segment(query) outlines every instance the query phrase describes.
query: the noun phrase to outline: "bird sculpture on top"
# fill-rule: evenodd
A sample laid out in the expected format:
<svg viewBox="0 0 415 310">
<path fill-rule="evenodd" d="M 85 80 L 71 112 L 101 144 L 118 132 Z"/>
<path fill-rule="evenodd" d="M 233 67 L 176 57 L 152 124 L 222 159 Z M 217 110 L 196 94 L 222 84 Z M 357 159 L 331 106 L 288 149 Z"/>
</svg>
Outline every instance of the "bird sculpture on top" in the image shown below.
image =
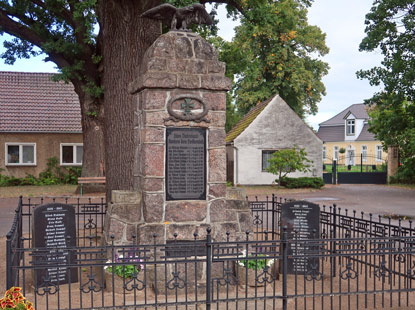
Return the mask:
<svg viewBox="0 0 415 310">
<path fill-rule="evenodd" d="M 152 19 L 161 20 L 162 23 L 170 28 L 170 30 L 174 30 L 189 31 L 187 28 L 193 24 L 204 24 L 209 25 L 213 24 L 212 19 L 202 4 L 194 4 L 181 8 L 177 8 L 172 5 L 168 4 L 162 4 L 160 5 L 148 10 L 140 16 Z"/>
</svg>

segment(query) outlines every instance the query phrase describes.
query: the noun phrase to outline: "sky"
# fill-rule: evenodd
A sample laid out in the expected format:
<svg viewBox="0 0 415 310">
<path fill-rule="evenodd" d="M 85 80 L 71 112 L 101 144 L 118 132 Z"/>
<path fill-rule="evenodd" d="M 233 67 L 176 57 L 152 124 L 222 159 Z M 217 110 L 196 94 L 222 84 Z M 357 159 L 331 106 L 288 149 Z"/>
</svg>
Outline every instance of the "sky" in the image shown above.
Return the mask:
<svg viewBox="0 0 415 310">
<path fill-rule="evenodd" d="M 379 64 L 382 58 L 380 53 L 374 53 L 358 52 L 358 46 L 364 36 L 364 20 L 372 5 L 372 0 L 315 0 L 309 11 L 309 24 L 319 26 L 326 35 L 326 43 L 330 50 L 329 54 L 322 58 L 330 65 L 329 74 L 323 78 L 327 94 L 318 105 L 318 114 L 307 117 L 307 121 L 313 128 L 318 129 L 318 124 L 334 116 L 353 104 L 362 103 L 364 99 L 370 98 L 379 88 L 371 87 L 367 80 L 357 80 L 355 72 L 361 69 L 368 69 Z M 0 71 L 47 72 L 57 72 L 56 66 L 50 62 L 46 63 L 42 61 L 45 55 L 35 58 L 19 60 L 12 66 L 4 64 L 0 59 Z M 218 17 L 220 21 L 219 26 L 219 35 L 227 40 L 231 40 L 234 34 L 233 29 L 238 23 L 226 18 L 225 9 L 220 9 Z M 1 43 L 0 52 L 4 50 Z M 0 41 L 6 37 L 5 35 Z"/>
</svg>

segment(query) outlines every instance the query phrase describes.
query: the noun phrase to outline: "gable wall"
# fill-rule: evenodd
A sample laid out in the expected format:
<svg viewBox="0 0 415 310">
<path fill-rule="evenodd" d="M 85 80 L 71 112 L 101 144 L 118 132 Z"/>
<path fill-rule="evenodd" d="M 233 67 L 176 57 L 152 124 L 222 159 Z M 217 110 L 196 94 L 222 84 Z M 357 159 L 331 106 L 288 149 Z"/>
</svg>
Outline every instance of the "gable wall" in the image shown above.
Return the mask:
<svg viewBox="0 0 415 310">
<path fill-rule="evenodd" d="M 0 133 L 0 169 L 5 169 L 0 171 L 0 174 L 17 177 L 26 177 L 28 173 L 36 176 L 47 168 L 47 158 L 54 157 L 60 159 L 60 143 L 82 143 L 82 133 L 66 133 L 62 134 L 44 133 L 35 133 L 31 134 L 27 133 Z M 17 143 L 15 142 L 36 143 L 36 166 L 6 166 L 5 161 L 5 151 L 6 153 L 5 143 Z"/>
<path fill-rule="evenodd" d="M 291 108 L 277 95 L 268 105 L 264 110 L 250 125 L 244 132 L 235 139 L 234 144 L 236 148 L 237 156 L 235 167 L 235 184 L 271 184 L 277 177 L 269 172 L 262 172 L 262 150 L 275 150 L 287 148 L 292 148 L 295 144 L 301 148 L 305 148 L 309 159 L 313 161 L 312 171 L 308 173 L 294 173 L 287 176 L 291 177 L 308 176 L 322 176 L 322 141 L 305 124 Z"/>
</svg>

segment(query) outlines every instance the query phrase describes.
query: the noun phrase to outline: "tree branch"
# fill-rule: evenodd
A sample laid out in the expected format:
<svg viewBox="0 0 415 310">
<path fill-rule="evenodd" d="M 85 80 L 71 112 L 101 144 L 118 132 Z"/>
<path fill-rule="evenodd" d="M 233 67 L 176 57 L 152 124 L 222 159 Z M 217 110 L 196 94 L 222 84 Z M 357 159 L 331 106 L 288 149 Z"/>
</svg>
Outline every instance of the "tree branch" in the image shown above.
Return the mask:
<svg viewBox="0 0 415 310">
<path fill-rule="evenodd" d="M 4 10 L 0 10 L 0 24 L 4 31 L 21 39 L 29 42 L 38 47 L 42 50 L 42 44 L 46 42 L 46 40 L 40 36 L 35 32 L 29 28 L 11 19 L 8 15 Z M 60 67 L 70 66 L 70 64 L 63 56 L 57 53 L 48 53 L 50 58 Z"/>
<path fill-rule="evenodd" d="M 215 3 L 224 4 L 228 4 L 232 6 L 239 12 L 244 16 L 246 17 L 245 12 L 241 5 L 239 5 L 236 1 L 232 0 L 199 0 L 199 3 L 203 4 L 215 2 Z"/>
</svg>

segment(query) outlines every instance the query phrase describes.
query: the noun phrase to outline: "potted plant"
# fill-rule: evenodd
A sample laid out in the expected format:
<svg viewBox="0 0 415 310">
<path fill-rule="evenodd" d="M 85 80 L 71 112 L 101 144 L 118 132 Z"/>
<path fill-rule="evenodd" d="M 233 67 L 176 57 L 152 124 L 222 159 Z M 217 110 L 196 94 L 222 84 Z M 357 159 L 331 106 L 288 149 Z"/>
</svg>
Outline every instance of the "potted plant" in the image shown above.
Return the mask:
<svg viewBox="0 0 415 310">
<path fill-rule="evenodd" d="M 6 309 L 27 310 L 34 310 L 33 304 L 31 302 L 27 301 L 25 297 L 24 297 L 21 292 L 23 290 L 19 287 L 13 287 L 6 291 L 6 292 L 4 296 L 0 301 L 0 309 Z"/>
<path fill-rule="evenodd" d="M 126 294 L 134 292 L 133 286 L 132 285 L 136 284 L 138 289 L 144 286 L 143 277 L 143 272 L 140 272 L 145 268 L 141 263 L 141 259 L 140 259 L 134 255 L 129 255 L 124 258 L 123 255 L 118 255 L 116 252 L 114 261 L 108 260 L 104 268 L 104 273 L 106 289 L 109 291 L 113 291 L 113 286 L 115 292 L 124 293 Z M 141 281 L 141 285 L 139 284 Z"/>
<path fill-rule="evenodd" d="M 271 283 L 277 278 L 275 274 L 274 265 L 275 259 L 270 259 L 265 255 L 259 254 L 253 255 L 251 254 L 247 257 L 255 257 L 255 259 L 246 259 L 238 260 L 235 265 L 235 273 L 238 279 L 238 283 L 241 285 L 247 285 L 253 287 L 258 286 L 264 286 L 266 282 Z M 246 252 L 245 250 L 241 252 L 241 257 L 246 257 Z"/>
</svg>

